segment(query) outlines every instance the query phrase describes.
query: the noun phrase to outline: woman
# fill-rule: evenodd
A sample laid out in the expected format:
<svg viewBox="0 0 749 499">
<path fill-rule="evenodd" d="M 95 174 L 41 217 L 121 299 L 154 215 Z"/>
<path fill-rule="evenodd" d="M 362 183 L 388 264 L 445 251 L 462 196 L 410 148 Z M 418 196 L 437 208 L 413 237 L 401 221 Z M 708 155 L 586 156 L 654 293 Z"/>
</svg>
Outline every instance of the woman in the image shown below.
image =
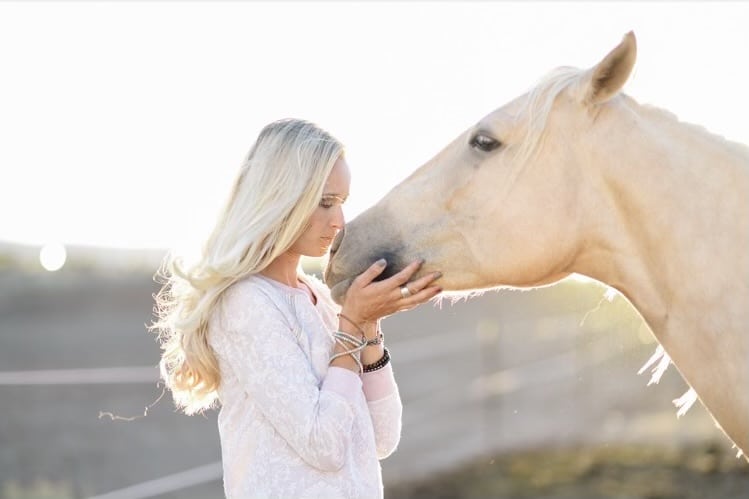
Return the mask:
<svg viewBox="0 0 749 499">
<path fill-rule="evenodd" d="M 340 308 L 331 300 L 328 289 L 314 277 L 304 274 L 299 266 L 301 256 L 324 256 L 344 222 L 342 207 L 349 194 L 350 175 L 340 142 L 310 122 L 288 119 L 265 126 L 241 168 L 229 198 L 196 264 L 185 270 L 178 259 L 168 259 L 161 273 L 167 280 L 157 296 L 157 328 L 162 344 L 162 375 L 178 406 L 190 415 L 218 404 L 225 493 L 230 498 L 261 497 L 338 497 L 359 498 L 383 496 L 379 460 L 391 454 L 399 442 L 402 406 L 378 321 L 385 316 L 414 307 L 436 296 L 442 290 L 433 284 L 438 272 L 410 281 L 422 262 L 415 262 L 387 280 L 373 281 L 388 266 L 386 261 L 376 262 L 356 279 Z"/>
</svg>

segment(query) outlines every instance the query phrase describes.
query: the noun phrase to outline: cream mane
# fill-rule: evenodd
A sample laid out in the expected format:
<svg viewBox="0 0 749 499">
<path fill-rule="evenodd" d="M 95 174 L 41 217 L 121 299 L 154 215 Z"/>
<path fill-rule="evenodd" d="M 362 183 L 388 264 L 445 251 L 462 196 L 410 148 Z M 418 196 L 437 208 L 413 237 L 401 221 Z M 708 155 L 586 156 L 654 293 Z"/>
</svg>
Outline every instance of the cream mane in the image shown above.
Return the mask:
<svg viewBox="0 0 749 499">
<path fill-rule="evenodd" d="M 543 77 L 535 87 L 529 91 L 527 98 L 524 102 L 524 106 L 520 110 L 520 115 L 527 117 L 525 134 L 522 143 L 516 152 L 514 159 L 520 164 L 524 164 L 531 159 L 543 141 L 547 120 L 556 99 L 563 91 L 577 87 L 585 72 L 577 68 L 567 67 L 560 67 L 553 70 Z"/>
<path fill-rule="evenodd" d="M 552 108 L 559 95 L 566 91 L 570 92 L 572 97 L 581 101 L 585 98 L 582 93 L 588 72 L 578 68 L 563 66 L 555 69 L 546 74 L 529 92 L 518 114 L 526 117 L 526 129 L 523 140 L 516 152 L 514 158 L 519 164 L 524 164 L 532 159 L 534 154 L 544 140 L 547 121 Z M 714 133 L 699 125 L 682 121 L 672 112 L 650 104 L 641 103 L 621 92 L 618 97 L 637 107 L 639 114 L 651 121 L 659 121 L 669 124 L 677 124 L 687 131 L 713 140 L 724 145 L 738 155 L 743 156 L 749 161 L 749 145 L 729 140 L 722 136 Z"/>
</svg>

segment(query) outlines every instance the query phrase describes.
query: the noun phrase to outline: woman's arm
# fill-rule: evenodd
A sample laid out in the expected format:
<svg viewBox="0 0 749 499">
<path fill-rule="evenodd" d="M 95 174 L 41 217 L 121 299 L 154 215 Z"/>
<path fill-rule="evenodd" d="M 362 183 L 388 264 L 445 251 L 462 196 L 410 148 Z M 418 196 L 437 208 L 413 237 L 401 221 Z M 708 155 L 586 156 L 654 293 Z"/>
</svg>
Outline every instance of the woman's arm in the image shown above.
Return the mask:
<svg viewBox="0 0 749 499">
<path fill-rule="evenodd" d="M 383 459 L 389 456 L 396 448 L 400 439 L 402 423 L 402 404 L 389 359 L 389 351 L 385 358 L 384 337 L 380 329 L 380 321 L 366 324 L 362 327 L 352 321 L 346 315 L 340 314 L 340 323 L 339 327 L 348 332 L 362 335 L 371 342 L 361 353 L 361 362 L 364 366 L 376 364 L 387 358 L 387 363 L 382 367 L 373 371 L 362 373 L 363 388 L 374 430 L 377 458 Z"/>
<path fill-rule="evenodd" d="M 413 262 L 391 277 L 381 281 L 373 281 L 384 270 L 386 261 L 379 261 L 371 266 L 354 280 L 346 294 L 340 316 L 342 320 L 339 327 L 348 332 L 357 331 L 368 340 L 378 338 L 380 319 L 399 311 L 408 310 L 425 302 L 437 295 L 442 290 L 437 286 L 432 286 L 433 282 L 441 276 L 440 272 L 431 273 L 413 281 L 408 282 L 421 265 L 421 261 Z M 402 424 L 402 403 L 393 374 L 392 367 L 389 363 L 383 368 L 373 372 L 362 374 L 363 388 L 374 430 L 377 455 L 382 460 L 394 451 L 400 440 Z M 381 359 L 384 353 L 384 344 L 380 343 L 365 347 L 361 355 L 362 364 L 372 364 Z M 404 296 L 400 287 L 408 285 L 409 295 Z"/>
<path fill-rule="evenodd" d="M 375 371 L 362 374 L 363 388 L 374 430 L 377 458 L 384 459 L 395 451 L 400 440 L 402 424 L 402 403 L 391 365 L 389 362 L 384 368 Z"/>
</svg>

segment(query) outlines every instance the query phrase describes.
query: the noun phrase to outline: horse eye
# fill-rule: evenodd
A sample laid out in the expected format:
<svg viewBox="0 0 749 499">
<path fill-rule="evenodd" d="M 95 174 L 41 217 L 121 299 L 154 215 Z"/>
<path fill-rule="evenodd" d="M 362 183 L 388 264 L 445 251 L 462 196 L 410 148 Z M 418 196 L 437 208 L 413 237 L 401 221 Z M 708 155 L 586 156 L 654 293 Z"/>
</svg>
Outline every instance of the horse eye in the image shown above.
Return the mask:
<svg viewBox="0 0 749 499">
<path fill-rule="evenodd" d="M 475 149 L 485 152 L 489 152 L 501 146 L 501 142 L 493 138 L 486 135 L 481 134 L 477 134 L 472 138 L 470 142 L 470 146 Z"/>
</svg>

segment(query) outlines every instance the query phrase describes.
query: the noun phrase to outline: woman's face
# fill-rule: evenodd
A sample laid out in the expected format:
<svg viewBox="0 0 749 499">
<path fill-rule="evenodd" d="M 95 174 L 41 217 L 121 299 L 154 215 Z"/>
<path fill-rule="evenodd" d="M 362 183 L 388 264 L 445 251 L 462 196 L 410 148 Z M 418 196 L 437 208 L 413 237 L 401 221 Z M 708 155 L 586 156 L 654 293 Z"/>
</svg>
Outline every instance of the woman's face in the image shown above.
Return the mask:
<svg viewBox="0 0 749 499">
<path fill-rule="evenodd" d="M 335 163 L 326 181 L 320 203 L 308 221 L 306 229 L 292 246 L 290 251 L 304 256 L 319 257 L 326 254 L 336 235 L 343 228 L 344 220 L 342 205 L 349 195 L 350 181 L 350 172 L 345 160 L 342 155 Z"/>
</svg>

